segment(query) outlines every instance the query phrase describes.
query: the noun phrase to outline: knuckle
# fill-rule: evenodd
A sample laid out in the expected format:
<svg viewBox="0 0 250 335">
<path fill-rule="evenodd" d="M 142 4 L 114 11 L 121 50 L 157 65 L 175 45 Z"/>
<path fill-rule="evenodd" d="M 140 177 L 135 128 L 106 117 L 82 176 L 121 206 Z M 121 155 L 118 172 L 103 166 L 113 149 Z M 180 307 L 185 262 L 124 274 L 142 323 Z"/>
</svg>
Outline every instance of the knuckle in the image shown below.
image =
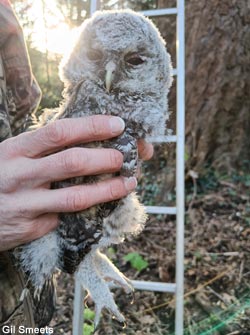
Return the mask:
<svg viewBox="0 0 250 335">
<path fill-rule="evenodd" d="M 66 172 L 73 172 L 71 173 L 78 172 L 80 169 L 80 162 L 79 155 L 77 151 L 77 150 L 72 149 L 68 151 L 60 156 L 61 158 L 61 162 L 59 163 Z"/>
<path fill-rule="evenodd" d="M 115 167 L 120 168 L 121 168 L 121 167 L 123 163 L 123 156 L 119 151 L 115 150 L 111 150 L 110 153 L 110 160 L 111 166 L 117 168 Z"/>
<path fill-rule="evenodd" d="M 65 128 L 63 125 L 63 122 L 57 121 L 56 123 L 56 121 L 49 124 L 43 128 L 44 134 L 44 135 L 49 141 L 53 143 L 58 144 L 64 143 L 66 139 L 66 135 Z"/>
<path fill-rule="evenodd" d="M 102 125 L 101 127 L 97 117 L 94 116 L 89 118 L 89 123 L 88 127 L 91 135 L 95 137 L 97 137 L 103 134 L 104 130 Z"/>
<path fill-rule="evenodd" d="M 110 184 L 109 188 L 109 192 L 110 198 L 112 200 L 118 199 L 125 195 L 124 188 L 122 182 L 118 181 L 114 181 Z"/>
<path fill-rule="evenodd" d="M 82 191 L 75 189 L 74 190 L 67 193 L 66 200 L 66 205 L 69 210 L 75 212 L 82 210 L 88 207 L 87 198 L 86 194 Z"/>
</svg>

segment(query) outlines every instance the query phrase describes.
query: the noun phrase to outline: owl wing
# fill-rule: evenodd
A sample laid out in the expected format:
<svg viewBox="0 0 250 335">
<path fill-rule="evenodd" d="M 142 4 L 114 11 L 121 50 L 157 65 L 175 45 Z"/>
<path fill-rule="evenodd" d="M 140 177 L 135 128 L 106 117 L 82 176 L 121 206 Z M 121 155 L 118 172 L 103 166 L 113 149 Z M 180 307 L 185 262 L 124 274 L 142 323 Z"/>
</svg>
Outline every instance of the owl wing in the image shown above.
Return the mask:
<svg viewBox="0 0 250 335">
<path fill-rule="evenodd" d="M 129 130 L 125 130 L 122 134 L 114 139 L 107 142 L 107 147 L 119 150 L 123 155 L 123 164 L 121 170 L 119 174 L 124 177 L 131 177 L 136 175 L 138 163 L 138 156 L 137 143 L 135 138 L 131 135 Z"/>
<path fill-rule="evenodd" d="M 48 325 L 52 318 L 55 310 L 56 298 L 56 292 L 55 285 L 53 277 L 44 282 L 44 283 L 41 290 L 40 289 L 39 295 L 36 295 L 34 287 L 30 285 L 29 289 L 33 298 L 33 304 L 34 320 L 36 325 L 40 328 L 40 327 L 44 327 Z"/>
</svg>

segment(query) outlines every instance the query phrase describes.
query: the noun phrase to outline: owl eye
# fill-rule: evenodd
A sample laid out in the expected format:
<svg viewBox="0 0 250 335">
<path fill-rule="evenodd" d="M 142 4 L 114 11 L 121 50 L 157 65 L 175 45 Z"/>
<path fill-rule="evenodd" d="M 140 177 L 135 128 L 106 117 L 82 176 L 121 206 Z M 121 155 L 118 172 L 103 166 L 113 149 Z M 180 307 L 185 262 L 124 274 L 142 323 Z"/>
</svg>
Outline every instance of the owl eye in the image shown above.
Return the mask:
<svg viewBox="0 0 250 335">
<path fill-rule="evenodd" d="M 92 61 L 98 61 L 102 59 L 103 55 L 103 54 L 100 50 L 96 50 L 92 49 L 88 51 L 87 52 L 87 57 Z"/>
<path fill-rule="evenodd" d="M 130 64 L 131 65 L 136 66 L 144 63 L 144 60 L 137 54 L 129 54 L 131 55 L 127 55 L 125 58 L 126 63 Z"/>
</svg>

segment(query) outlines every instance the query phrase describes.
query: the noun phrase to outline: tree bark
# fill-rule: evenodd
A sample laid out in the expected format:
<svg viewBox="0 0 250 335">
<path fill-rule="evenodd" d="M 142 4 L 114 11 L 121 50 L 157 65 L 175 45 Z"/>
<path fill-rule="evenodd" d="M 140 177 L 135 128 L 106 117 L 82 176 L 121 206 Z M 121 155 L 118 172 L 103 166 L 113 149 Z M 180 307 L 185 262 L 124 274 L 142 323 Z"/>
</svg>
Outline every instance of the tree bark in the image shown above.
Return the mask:
<svg viewBox="0 0 250 335">
<path fill-rule="evenodd" d="M 250 54 L 250 0 L 191 0 L 186 2 L 186 116 L 186 141 L 189 159 L 188 167 L 201 171 L 208 163 L 216 168 L 229 171 L 234 168 L 242 167 L 250 161 Z"/>
</svg>

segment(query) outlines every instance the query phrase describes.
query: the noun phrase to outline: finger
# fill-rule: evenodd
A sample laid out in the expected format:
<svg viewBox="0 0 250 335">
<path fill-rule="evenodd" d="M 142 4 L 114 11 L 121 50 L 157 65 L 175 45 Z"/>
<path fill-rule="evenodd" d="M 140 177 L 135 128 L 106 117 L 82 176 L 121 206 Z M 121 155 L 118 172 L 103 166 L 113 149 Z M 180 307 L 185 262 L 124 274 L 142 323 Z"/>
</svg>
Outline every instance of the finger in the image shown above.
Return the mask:
<svg viewBox="0 0 250 335">
<path fill-rule="evenodd" d="M 118 117 L 98 115 L 74 119 L 67 119 L 57 120 L 47 125 L 36 130 L 21 134 L 17 137 L 11 138 L 5 141 L 5 145 L 2 145 L 2 152 L 11 157 L 19 155 L 30 157 L 35 157 L 44 155 L 69 145 L 77 143 L 86 143 L 88 142 L 102 140 L 117 136 L 124 130 L 125 125 L 123 120 Z"/>
<path fill-rule="evenodd" d="M 123 156 L 118 150 L 99 148 L 94 149 L 82 148 L 72 148 L 40 159 L 36 162 L 39 173 L 38 175 L 41 183 L 63 180 L 72 177 L 110 173 L 120 170 L 123 163 Z"/>
<path fill-rule="evenodd" d="M 83 210 L 99 203 L 107 202 L 125 197 L 127 195 L 136 187 L 137 183 L 135 178 L 119 178 L 121 177 L 111 179 L 94 184 L 75 186 L 61 189 L 45 190 L 47 189 L 36 191 L 36 195 L 32 197 L 28 193 L 29 201 L 29 205 L 27 211 L 36 213 L 52 212 L 73 212 Z M 27 203 L 23 196 L 22 203 Z"/>
<path fill-rule="evenodd" d="M 138 149 L 139 155 L 142 160 L 148 160 L 152 158 L 154 151 L 153 145 L 152 144 L 145 141 L 145 140 L 139 139 L 137 145 L 138 145 Z"/>
<path fill-rule="evenodd" d="M 10 192 L 16 189 L 25 189 L 32 188 L 49 183 L 73 177 L 88 175 L 94 175 L 106 173 L 112 173 L 120 170 L 123 163 L 123 156 L 118 150 L 99 148 L 95 149 L 79 148 L 80 147 L 68 149 L 39 159 L 32 159 L 24 157 L 17 158 L 8 165 L 8 169 L 5 175 L 5 180 L 8 180 L 8 183 L 0 184 L 0 189 L 4 192 Z"/>
</svg>

